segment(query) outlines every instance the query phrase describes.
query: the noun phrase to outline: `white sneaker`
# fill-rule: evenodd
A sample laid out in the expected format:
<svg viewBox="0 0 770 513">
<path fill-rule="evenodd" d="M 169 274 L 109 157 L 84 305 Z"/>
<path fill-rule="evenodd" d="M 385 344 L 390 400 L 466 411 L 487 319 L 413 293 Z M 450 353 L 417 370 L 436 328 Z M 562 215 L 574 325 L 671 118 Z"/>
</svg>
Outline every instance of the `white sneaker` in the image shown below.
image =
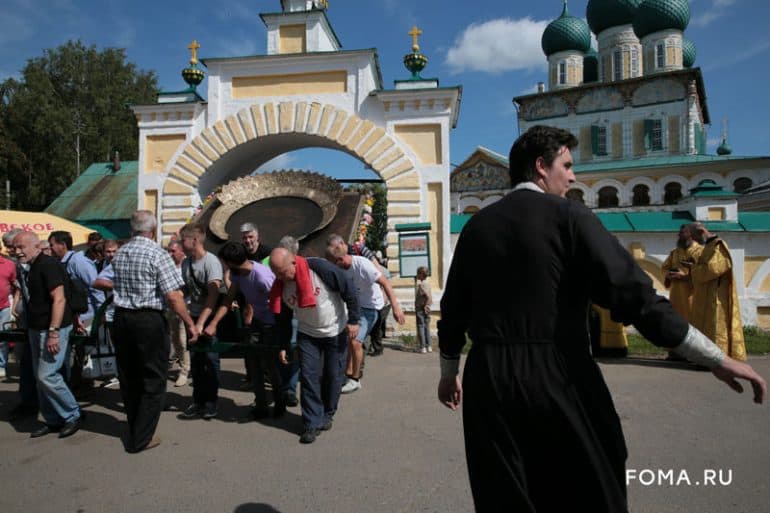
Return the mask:
<svg viewBox="0 0 770 513">
<path fill-rule="evenodd" d="M 112 389 L 119 389 L 120 387 L 120 383 L 117 377 L 113 377 L 103 385 L 105 388 Z"/>
<path fill-rule="evenodd" d="M 423 347 L 420 349 L 420 353 L 425 354 L 427 351 L 425 347 Z"/>
<path fill-rule="evenodd" d="M 431 346 L 428 346 L 427 348 L 427 352 L 430 353 L 434 352 L 433 351 Z"/>
<path fill-rule="evenodd" d="M 0 367 L 0 378 L 5 378 L 7 374 L 6 373 L 6 369 L 4 367 Z"/>
<path fill-rule="evenodd" d="M 180 372 L 174 384 L 175 387 L 180 387 L 184 386 L 188 384 L 188 376 L 186 373 L 182 373 Z"/>
<path fill-rule="evenodd" d="M 341 392 L 343 394 L 351 393 L 356 391 L 360 389 L 361 385 L 360 381 L 349 378 L 348 379 L 344 386 L 342 387 Z"/>
</svg>

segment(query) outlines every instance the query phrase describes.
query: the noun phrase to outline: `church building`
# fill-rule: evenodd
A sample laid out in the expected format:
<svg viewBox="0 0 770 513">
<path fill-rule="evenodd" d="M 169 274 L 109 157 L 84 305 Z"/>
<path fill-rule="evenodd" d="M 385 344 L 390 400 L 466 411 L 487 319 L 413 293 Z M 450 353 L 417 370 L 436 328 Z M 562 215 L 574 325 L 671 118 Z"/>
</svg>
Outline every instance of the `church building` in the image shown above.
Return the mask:
<svg viewBox="0 0 770 513">
<path fill-rule="evenodd" d="M 569 130 L 580 140 L 574 153 L 576 181 L 567 197 L 591 207 L 649 274 L 658 290 L 665 294 L 660 266 L 675 244 L 679 225 L 699 220 L 726 240 L 733 254 L 734 270 L 744 324 L 770 328 L 770 212 L 760 210 L 770 177 L 770 156 L 733 156 L 725 129 L 716 155 L 707 154 L 706 129 L 711 123 L 702 71 L 694 66 L 697 48 L 684 34 L 691 16 L 688 0 L 589 0 L 584 19 L 570 14 L 566 0 L 561 15 L 546 27 L 540 43 L 548 63 L 547 87 L 541 82 L 536 93 L 513 98 L 520 134 L 536 125 L 546 124 Z M 481 146 L 451 172 L 452 233 L 455 238 L 469 216 L 511 191 L 507 156 Z M 591 33 L 595 34 L 599 48 L 591 49 Z"/>
</svg>

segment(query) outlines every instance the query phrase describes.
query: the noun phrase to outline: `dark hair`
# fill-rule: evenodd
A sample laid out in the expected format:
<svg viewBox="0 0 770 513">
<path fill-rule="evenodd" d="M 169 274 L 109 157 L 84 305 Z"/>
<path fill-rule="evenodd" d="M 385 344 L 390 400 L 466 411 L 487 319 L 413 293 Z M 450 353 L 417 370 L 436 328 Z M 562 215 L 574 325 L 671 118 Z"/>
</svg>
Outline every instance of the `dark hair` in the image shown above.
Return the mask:
<svg viewBox="0 0 770 513">
<path fill-rule="evenodd" d="M 98 242 L 103 240 L 103 235 L 99 232 L 91 232 L 90 234 L 89 232 L 87 239 L 89 243 L 94 242 Z"/>
<path fill-rule="evenodd" d="M 529 181 L 534 181 L 537 177 L 535 164 L 539 156 L 543 158 L 547 166 L 551 166 L 562 147 L 566 147 L 571 150 L 578 146 L 578 139 L 571 132 L 559 128 L 541 125 L 537 125 L 532 127 L 519 137 L 512 145 L 509 156 L 509 169 L 512 186 Z"/>
<path fill-rule="evenodd" d="M 73 241 L 70 232 L 66 231 L 54 231 L 50 233 L 49 238 L 48 237 L 49 242 L 52 240 L 58 244 L 65 244 L 68 251 L 73 249 Z"/>
<path fill-rule="evenodd" d="M 245 247 L 243 244 L 233 241 L 229 241 L 219 250 L 218 255 L 226 264 L 239 265 L 243 264 L 247 259 L 247 252 Z"/>
</svg>

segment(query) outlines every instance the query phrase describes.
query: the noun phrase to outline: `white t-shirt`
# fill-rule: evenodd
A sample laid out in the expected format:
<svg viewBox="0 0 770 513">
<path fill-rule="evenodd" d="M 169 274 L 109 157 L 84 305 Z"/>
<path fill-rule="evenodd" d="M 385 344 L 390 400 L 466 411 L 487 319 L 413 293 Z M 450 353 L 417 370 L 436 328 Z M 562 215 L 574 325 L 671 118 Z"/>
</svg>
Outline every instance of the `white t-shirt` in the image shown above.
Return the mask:
<svg viewBox="0 0 770 513">
<path fill-rule="evenodd" d="M 352 264 L 348 271 L 352 275 L 354 285 L 357 289 L 360 307 L 363 308 L 379 310 L 383 308 L 385 303 L 381 287 L 377 282 L 381 275 L 380 272 L 370 260 L 364 257 L 356 255 L 352 257 Z"/>
<path fill-rule="evenodd" d="M 297 303 L 296 282 L 285 282 L 283 290 L 283 301 L 294 310 L 294 314 L 298 324 L 298 331 L 315 338 L 326 338 L 338 336 L 346 327 L 347 319 L 346 306 L 339 293 L 329 289 L 316 273 L 310 268 L 310 274 L 316 302 L 316 307 L 300 308 Z"/>
</svg>

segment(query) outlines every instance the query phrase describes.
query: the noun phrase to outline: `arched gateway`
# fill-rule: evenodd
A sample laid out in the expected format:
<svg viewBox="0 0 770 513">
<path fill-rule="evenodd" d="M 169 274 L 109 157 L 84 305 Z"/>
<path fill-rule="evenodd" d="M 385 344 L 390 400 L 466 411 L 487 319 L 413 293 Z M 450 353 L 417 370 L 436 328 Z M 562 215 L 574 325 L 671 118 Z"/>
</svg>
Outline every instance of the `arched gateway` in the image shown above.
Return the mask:
<svg viewBox="0 0 770 513">
<path fill-rule="evenodd" d="M 395 89 L 384 89 L 376 49 L 343 51 L 326 15 L 327 2 L 316 0 L 281 0 L 281 12 L 260 15 L 267 28 L 267 55 L 202 59 L 208 70 L 208 102 L 197 94 L 195 87 L 204 77 L 197 64 L 197 43 L 193 41 L 191 66 L 182 72 L 191 88 L 175 93 L 160 93 L 157 104 L 134 106 L 140 132 L 138 206 L 157 212 L 160 221 L 159 234 L 165 241 L 177 231 L 212 190 L 252 171 L 276 156 L 301 148 L 318 147 L 342 151 L 354 157 L 381 176 L 387 185 L 390 271 L 394 274 L 394 285 L 407 306 L 413 301 L 412 279 L 399 279 L 398 238 L 394 226 L 403 223 L 431 223 L 430 241 L 434 286 L 440 292 L 451 258 L 449 238 L 449 132 L 458 118 L 461 87 L 439 87 L 437 79 L 421 79 L 419 72 L 428 60 L 420 53 L 415 28 L 413 51 L 404 58 L 413 72 L 412 79 L 395 82 Z"/>
</svg>

